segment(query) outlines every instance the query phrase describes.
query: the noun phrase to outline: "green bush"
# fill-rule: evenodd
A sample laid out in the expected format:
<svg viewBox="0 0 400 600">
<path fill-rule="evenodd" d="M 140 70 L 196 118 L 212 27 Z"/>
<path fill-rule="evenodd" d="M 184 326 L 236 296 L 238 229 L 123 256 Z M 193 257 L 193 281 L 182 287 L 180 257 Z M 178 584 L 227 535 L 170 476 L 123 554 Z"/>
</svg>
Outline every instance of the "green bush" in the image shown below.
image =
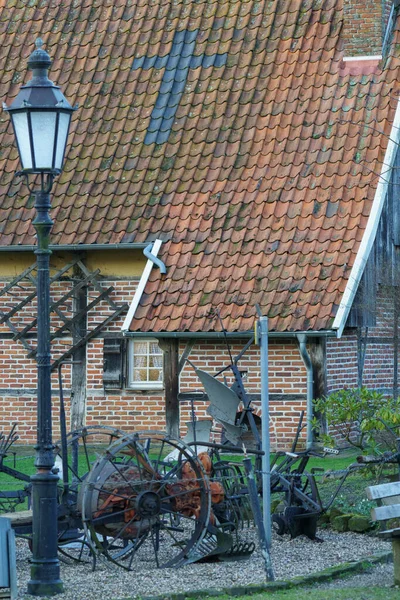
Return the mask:
<svg viewBox="0 0 400 600">
<path fill-rule="evenodd" d="M 376 501 L 371 501 L 364 497 L 353 498 L 349 497 L 344 494 L 339 494 L 335 501 L 335 507 L 332 509 L 331 514 L 335 515 L 333 511 L 336 509 L 339 514 L 347 513 L 351 513 L 364 516 L 370 516 L 371 511 L 376 505 Z"/>
<path fill-rule="evenodd" d="M 363 387 L 340 390 L 332 393 L 327 396 L 314 401 L 314 409 L 326 418 L 330 430 L 329 434 L 321 433 L 321 423 L 315 416 L 313 420 L 313 427 L 320 435 L 321 441 L 326 445 L 331 446 L 335 445 L 339 436 L 347 443 L 363 451 L 367 448 L 371 452 L 379 454 L 383 445 L 385 445 L 392 450 L 396 450 L 396 439 L 400 425 L 400 399 L 385 397 L 378 392 Z"/>
</svg>

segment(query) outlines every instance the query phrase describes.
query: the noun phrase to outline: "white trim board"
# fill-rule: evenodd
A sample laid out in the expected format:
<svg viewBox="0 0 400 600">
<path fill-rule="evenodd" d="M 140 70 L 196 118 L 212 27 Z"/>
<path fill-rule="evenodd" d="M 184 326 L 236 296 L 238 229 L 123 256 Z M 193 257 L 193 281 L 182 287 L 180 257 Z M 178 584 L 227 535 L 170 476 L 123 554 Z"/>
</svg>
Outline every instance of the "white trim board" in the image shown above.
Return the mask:
<svg viewBox="0 0 400 600">
<path fill-rule="evenodd" d="M 346 62 L 354 61 L 355 62 L 362 61 L 366 61 L 377 60 L 378 61 L 382 59 L 382 55 L 365 55 L 363 56 L 355 56 L 343 57 L 343 61 Z"/>
<path fill-rule="evenodd" d="M 335 318 L 333 323 L 332 328 L 337 330 L 337 337 L 341 337 L 359 284 L 373 245 L 374 243 L 380 219 L 387 194 L 391 173 L 400 139 L 400 99 L 399 99 L 394 119 L 390 136 L 372 206 L 365 231 L 341 301 Z"/>
<path fill-rule="evenodd" d="M 144 269 L 137 288 L 136 289 L 133 299 L 121 329 L 121 331 L 128 331 L 134 317 L 135 313 L 140 301 L 154 265 L 153 260 L 152 262 L 149 258 Z M 153 256 L 157 257 L 159 251 L 163 240 L 157 239 L 154 243 L 151 252 Z"/>
</svg>

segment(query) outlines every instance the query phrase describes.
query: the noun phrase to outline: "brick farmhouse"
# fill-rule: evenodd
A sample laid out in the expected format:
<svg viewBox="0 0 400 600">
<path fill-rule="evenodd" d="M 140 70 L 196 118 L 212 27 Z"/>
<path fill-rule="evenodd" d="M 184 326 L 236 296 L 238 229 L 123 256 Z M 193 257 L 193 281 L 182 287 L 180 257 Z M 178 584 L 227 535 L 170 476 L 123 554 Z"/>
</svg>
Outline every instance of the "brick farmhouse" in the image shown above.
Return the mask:
<svg viewBox="0 0 400 600">
<path fill-rule="evenodd" d="M 124 429 L 161 429 L 177 435 L 184 432 L 193 401 L 198 418 L 206 418 L 207 396 L 187 359 L 212 374 L 230 362 L 223 326 L 232 354 L 238 354 L 253 334 L 257 304 L 269 320 L 269 377 L 273 447 L 288 447 L 293 437 L 299 414 L 314 398 L 345 386 L 363 385 L 398 395 L 400 213 L 399 209 L 400 73 L 400 2 L 364 0 L 260 0 L 129 0 L 38 1 L 5 0 L 0 7 L 0 80 L 3 97 L 9 105 L 27 79 L 26 62 L 39 35 L 53 61 L 50 76 L 72 104 L 80 104 L 73 118 L 64 169 L 52 190 L 52 347 L 55 432 L 57 436 L 58 374 L 62 374 L 70 428 L 100 423 Z M 26 185 L 15 174 L 20 164 L 9 118 L 3 111 L 0 121 L 0 427 L 6 431 L 17 420 L 21 440 L 34 443 L 36 435 L 36 324 L 34 207 Z M 239 362 L 260 421 L 260 362 L 258 345 L 252 344 Z"/>
</svg>

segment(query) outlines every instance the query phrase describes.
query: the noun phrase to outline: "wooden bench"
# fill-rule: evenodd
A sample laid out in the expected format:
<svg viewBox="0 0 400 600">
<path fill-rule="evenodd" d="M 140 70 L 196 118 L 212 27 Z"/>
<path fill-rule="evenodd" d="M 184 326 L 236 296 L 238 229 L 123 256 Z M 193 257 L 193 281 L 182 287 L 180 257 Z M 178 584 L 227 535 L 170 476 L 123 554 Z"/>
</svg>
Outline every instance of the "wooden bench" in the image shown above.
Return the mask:
<svg viewBox="0 0 400 600">
<path fill-rule="evenodd" d="M 2 513 L 0 516 L 3 518 L 7 518 L 10 522 L 12 527 L 15 527 L 19 525 L 27 525 L 32 523 L 32 510 L 23 510 L 25 511 L 20 511 L 9 513 Z"/>
<path fill-rule="evenodd" d="M 9 520 L 1 516 L 0 517 L 0 599 L 5 600 L 15 600 L 18 594 L 16 574 L 16 562 L 15 539 L 15 535 L 11 527 Z"/>
<path fill-rule="evenodd" d="M 371 519 L 375 521 L 387 521 L 387 520 L 400 517 L 400 481 L 373 486 L 366 488 L 367 498 L 370 500 L 376 500 L 382 502 L 382 505 L 378 506 L 371 511 Z M 394 570 L 394 581 L 395 585 L 400 585 L 400 527 L 389 529 L 379 532 L 379 535 L 392 540 Z"/>
</svg>

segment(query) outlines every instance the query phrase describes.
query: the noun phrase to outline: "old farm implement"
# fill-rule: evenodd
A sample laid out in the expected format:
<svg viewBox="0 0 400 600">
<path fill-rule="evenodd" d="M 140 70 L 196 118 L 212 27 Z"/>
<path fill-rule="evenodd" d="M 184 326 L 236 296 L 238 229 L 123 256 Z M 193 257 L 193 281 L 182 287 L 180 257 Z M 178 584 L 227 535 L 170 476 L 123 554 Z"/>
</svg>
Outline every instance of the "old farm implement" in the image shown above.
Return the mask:
<svg viewBox="0 0 400 600">
<path fill-rule="evenodd" d="M 253 521 L 253 506 L 259 499 L 248 492 L 248 477 L 241 466 L 218 457 L 219 444 L 206 443 L 208 450 L 200 452 L 196 441 L 192 441 L 191 445 L 180 439 L 174 439 L 160 432 L 142 432 L 126 433 L 110 427 L 96 426 L 88 427 L 66 434 L 64 402 L 60 366 L 60 418 L 61 440 L 56 446 L 56 465 L 59 470 L 58 517 L 58 536 L 60 553 L 73 560 L 94 562 L 99 554 L 126 569 L 133 569 L 136 559 L 151 561 L 158 567 L 180 566 L 194 561 L 216 559 L 232 560 L 249 556 L 254 549 L 254 544 L 241 535 L 244 527 Z M 17 501 L 30 500 L 29 476 L 8 465 L 12 446 L 17 439 L 14 426 L 12 431 L 3 441 L 0 454 L 0 472 L 26 483 L 25 490 L 11 493 L 16 501 L 7 510 L 14 509 Z M 16 534 L 30 539 L 32 531 L 32 516 L 29 510 L 22 513 L 10 513 Z M 200 423 L 196 421 L 193 431 L 195 440 Z M 243 449 L 234 447 L 238 452 L 243 453 Z"/>
<path fill-rule="evenodd" d="M 59 488 L 58 527 L 60 552 L 74 560 L 93 560 L 98 552 L 125 569 L 132 569 L 136 558 L 154 562 L 156 566 L 180 566 L 186 563 L 218 557 L 226 559 L 242 558 L 254 551 L 254 543 L 240 540 L 240 531 L 245 523 L 252 520 L 252 510 L 244 474 L 238 467 L 232 467 L 228 461 L 219 461 L 214 465 L 207 451 L 197 455 L 186 443 L 155 432 L 126 434 L 107 427 L 88 427 L 69 434 L 67 441 L 67 461 L 57 448 L 64 466 Z M 17 535 L 31 537 L 31 523 L 24 513 L 14 513 L 14 528 Z M 4 463 L 6 457 L 3 453 L 0 470 L 8 469 Z"/>
<path fill-rule="evenodd" d="M 203 371 L 195 369 L 203 384 L 209 400 L 208 413 L 222 428 L 223 444 L 210 441 L 211 421 L 198 421 L 193 411 L 186 440 L 176 439 L 159 432 L 142 432 L 126 433 L 113 428 L 98 426 L 88 427 L 66 434 L 63 396 L 60 376 L 60 407 L 61 439 L 55 450 L 60 479 L 58 498 L 58 532 L 60 553 L 72 560 L 95 562 L 96 556 L 101 555 L 126 569 L 134 569 L 136 559 L 151 562 L 158 567 L 177 567 L 191 562 L 209 560 L 231 560 L 249 557 L 255 546 L 244 529 L 255 522 L 257 531 L 261 529 L 260 517 L 261 463 L 261 442 L 254 418 L 250 400 L 245 390 L 241 373 L 237 364 L 243 352 L 229 365 L 235 383 L 230 387 Z M 313 473 L 305 470 L 312 452 L 295 452 L 302 427 L 302 416 L 291 452 L 277 454 L 271 466 L 271 492 L 280 494 L 280 511 L 273 517 L 277 533 L 290 533 L 293 537 L 304 533 L 314 540 L 318 516 L 326 509 L 321 502 Z M 20 490 L 2 493 L 0 507 L 9 511 L 16 534 L 30 539 L 32 528 L 30 512 L 12 514 L 18 503 L 30 499 L 30 477 L 17 469 L 12 456 L 12 446 L 17 439 L 14 426 L 9 435 L 0 437 L 0 472 L 26 484 Z M 244 457 L 243 439 L 248 438 L 249 428 L 254 437 L 254 447 L 246 452 L 252 459 Z"/>
</svg>

